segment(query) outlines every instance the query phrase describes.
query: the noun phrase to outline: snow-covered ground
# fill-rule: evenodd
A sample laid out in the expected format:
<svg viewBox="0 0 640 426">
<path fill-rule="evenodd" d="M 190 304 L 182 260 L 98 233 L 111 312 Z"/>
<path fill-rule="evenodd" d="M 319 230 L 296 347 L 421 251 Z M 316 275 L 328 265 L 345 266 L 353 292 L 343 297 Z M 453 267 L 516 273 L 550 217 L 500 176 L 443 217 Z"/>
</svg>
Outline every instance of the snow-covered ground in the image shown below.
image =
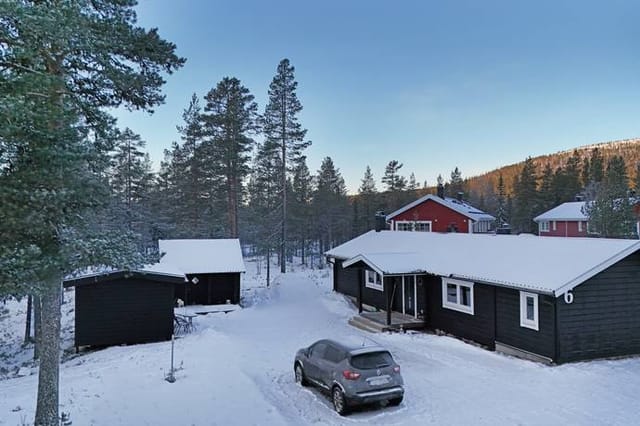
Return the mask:
<svg viewBox="0 0 640 426">
<path fill-rule="evenodd" d="M 353 328 L 346 323 L 354 309 L 339 295 L 332 293 L 330 271 L 299 270 L 275 277 L 275 284 L 269 289 L 259 286 L 265 275 L 257 276 L 253 262 L 247 262 L 248 272 L 243 278 L 243 294 L 247 307 L 235 312 L 196 317 L 197 331 L 176 340 L 177 380 L 173 385 L 163 379 L 169 368 L 170 342 L 111 348 L 75 356 L 67 355 L 61 369 L 61 410 L 70 413 L 74 425 L 265 425 L 343 424 L 530 425 L 550 425 L 637 424 L 639 415 L 640 358 L 572 364 L 550 367 L 497 354 L 451 338 L 426 334 L 370 334 Z M 406 385 L 405 401 L 398 407 L 360 410 L 343 419 L 334 412 L 327 397 L 313 389 L 302 388 L 293 381 L 292 360 L 295 350 L 323 337 L 374 341 L 389 348 L 401 366 Z M 19 425 L 33 418 L 38 375 L 14 377 L 15 367 L 28 360 L 29 350 L 19 350 L 24 320 L 24 304 L 8 303 L 5 314 L 0 314 L 1 343 L 8 359 L 0 358 L 0 367 L 8 368 L 11 378 L 0 381 L 0 425 Z M 63 306 L 65 329 L 71 328 L 73 304 Z M 72 344 L 69 336 L 65 335 L 65 346 Z"/>
</svg>

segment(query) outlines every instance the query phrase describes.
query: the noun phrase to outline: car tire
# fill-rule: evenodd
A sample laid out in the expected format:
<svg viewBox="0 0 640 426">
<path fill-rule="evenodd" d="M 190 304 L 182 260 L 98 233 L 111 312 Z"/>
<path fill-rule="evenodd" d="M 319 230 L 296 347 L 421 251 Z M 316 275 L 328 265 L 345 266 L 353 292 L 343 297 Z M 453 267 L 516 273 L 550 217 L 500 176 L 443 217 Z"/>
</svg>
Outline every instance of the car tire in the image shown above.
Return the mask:
<svg viewBox="0 0 640 426">
<path fill-rule="evenodd" d="M 331 393 L 332 397 L 332 401 L 334 406 L 335 411 L 342 416 L 347 414 L 349 410 L 348 408 L 347 401 L 342 390 L 341 390 L 339 386 L 334 386 Z"/>
<path fill-rule="evenodd" d="M 309 385 L 309 383 L 306 378 L 304 372 L 304 371 L 300 363 L 296 363 L 294 369 L 294 377 L 296 382 L 305 387 Z"/>
<path fill-rule="evenodd" d="M 391 399 L 388 401 L 388 405 L 391 406 L 396 406 L 400 405 L 403 400 L 403 399 L 402 395 L 401 397 Z"/>
</svg>

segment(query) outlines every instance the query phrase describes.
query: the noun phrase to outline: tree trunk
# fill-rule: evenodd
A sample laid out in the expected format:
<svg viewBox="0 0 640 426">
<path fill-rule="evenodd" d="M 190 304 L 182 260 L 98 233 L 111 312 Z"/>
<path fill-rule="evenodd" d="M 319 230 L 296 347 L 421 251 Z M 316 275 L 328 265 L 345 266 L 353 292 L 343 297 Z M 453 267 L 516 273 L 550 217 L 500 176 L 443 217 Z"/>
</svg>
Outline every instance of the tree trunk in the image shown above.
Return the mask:
<svg viewBox="0 0 640 426">
<path fill-rule="evenodd" d="M 41 299 L 40 295 L 35 295 L 33 298 L 34 322 L 34 359 L 38 359 L 39 357 L 41 346 Z"/>
<path fill-rule="evenodd" d="M 34 296 L 30 295 L 27 297 L 27 301 L 26 322 L 25 329 L 24 344 L 28 344 L 31 340 L 31 325 L 32 315 L 33 297 Z"/>
<path fill-rule="evenodd" d="M 41 343 L 37 403 L 35 418 L 35 426 L 59 426 L 59 379 L 61 312 L 61 277 L 55 276 L 51 281 L 47 282 L 41 297 L 42 302 L 41 311 L 41 334 L 40 339 Z"/>
</svg>

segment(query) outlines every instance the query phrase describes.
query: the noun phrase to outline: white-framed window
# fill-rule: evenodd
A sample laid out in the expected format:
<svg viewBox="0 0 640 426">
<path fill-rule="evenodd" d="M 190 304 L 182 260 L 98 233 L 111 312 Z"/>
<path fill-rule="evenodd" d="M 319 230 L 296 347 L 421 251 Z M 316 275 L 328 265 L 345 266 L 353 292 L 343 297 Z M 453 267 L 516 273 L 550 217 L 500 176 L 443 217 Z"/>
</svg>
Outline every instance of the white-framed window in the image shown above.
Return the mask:
<svg viewBox="0 0 640 426">
<path fill-rule="evenodd" d="M 539 231 L 542 232 L 549 232 L 549 222 L 547 221 L 542 221 L 540 222 L 539 223 Z"/>
<path fill-rule="evenodd" d="M 539 329 L 538 302 L 538 294 L 520 291 L 520 326 L 528 328 L 538 331 Z"/>
<path fill-rule="evenodd" d="M 557 221 L 552 221 L 553 230 L 556 231 L 557 229 Z"/>
<path fill-rule="evenodd" d="M 473 291 L 474 283 L 471 282 L 442 277 L 442 307 L 473 315 L 474 315 L 474 298 Z"/>
<path fill-rule="evenodd" d="M 427 232 L 431 232 L 432 226 L 432 221 L 396 221 L 395 224 L 395 229 L 398 231 L 408 231 Z"/>
<path fill-rule="evenodd" d="M 365 287 L 374 289 L 379 291 L 383 291 L 383 283 L 381 275 L 374 271 L 370 270 L 365 270 Z"/>
<path fill-rule="evenodd" d="M 583 223 L 582 221 L 578 221 L 578 231 L 581 232 L 583 231 Z"/>
</svg>

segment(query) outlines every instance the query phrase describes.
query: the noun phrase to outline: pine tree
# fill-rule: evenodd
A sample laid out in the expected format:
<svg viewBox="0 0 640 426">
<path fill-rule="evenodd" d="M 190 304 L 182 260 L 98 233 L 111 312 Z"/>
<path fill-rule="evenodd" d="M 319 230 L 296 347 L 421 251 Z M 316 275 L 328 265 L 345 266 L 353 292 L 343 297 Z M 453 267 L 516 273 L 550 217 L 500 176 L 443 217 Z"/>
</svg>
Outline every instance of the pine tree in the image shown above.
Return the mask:
<svg viewBox="0 0 640 426">
<path fill-rule="evenodd" d="M 506 210 L 506 191 L 503 176 L 501 173 L 499 175 L 497 189 L 497 205 L 496 220 L 498 228 L 502 227 L 508 223 L 508 218 Z"/>
<path fill-rule="evenodd" d="M 384 175 L 381 180 L 384 185 L 386 185 L 386 192 L 385 196 L 386 200 L 386 209 L 389 211 L 393 211 L 406 202 L 406 196 L 404 192 L 407 186 L 407 181 L 405 177 L 400 175 L 399 171 L 404 165 L 396 160 L 392 160 L 386 166 Z"/>
<path fill-rule="evenodd" d="M 359 213 L 356 217 L 357 223 L 355 234 L 357 235 L 365 231 L 372 229 L 374 225 L 374 215 L 377 210 L 376 200 L 377 190 L 373 174 L 370 167 L 367 165 L 361 184 L 358 191 L 361 207 Z"/>
<path fill-rule="evenodd" d="M 539 197 L 540 204 L 538 210 L 542 212 L 550 209 L 554 207 L 558 204 L 557 188 L 555 186 L 556 181 L 553 169 L 549 163 L 547 163 L 544 168 L 542 175 L 540 184 Z"/>
<path fill-rule="evenodd" d="M 448 191 L 448 195 L 451 197 L 456 198 L 460 193 L 464 193 L 464 183 L 461 172 L 456 166 L 455 168 L 451 173 L 451 177 L 449 182 Z"/>
<path fill-rule="evenodd" d="M 538 212 L 538 198 L 536 172 L 535 166 L 532 159 L 529 156 L 525 161 L 521 172 L 514 183 L 514 202 L 512 218 L 511 222 L 514 229 L 518 232 L 531 233 L 535 232 L 533 219 Z"/>
<path fill-rule="evenodd" d="M 629 198 L 628 178 L 626 172 L 625 160 L 619 156 L 613 156 L 608 161 L 605 175 L 594 200 L 586 203 L 584 212 L 588 215 L 590 231 L 595 233 L 602 237 L 617 238 L 637 238 L 632 203 Z"/>
<path fill-rule="evenodd" d="M 412 172 L 409 177 L 408 183 L 407 186 L 407 191 L 409 191 L 413 196 L 418 187 L 418 185 L 415 176 L 416 175 Z"/>
<path fill-rule="evenodd" d="M 346 194 L 346 186 L 343 178 L 330 157 L 325 157 L 317 174 L 316 181 L 316 188 L 313 197 L 313 206 L 315 218 L 314 223 L 317 227 L 316 232 L 320 246 L 321 253 L 346 240 L 349 235 L 348 223 L 349 215 L 349 206 Z"/>
<path fill-rule="evenodd" d="M 204 96 L 207 102 L 204 108 L 205 114 L 201 115 L 205 135 L 211 140 L 212 148 L 210 161 L 217 166 L 217 171 L 224 181 L 223 192 L 225 196 L 221 204 L 226 204 L 227 226 L 227 236 L 231 238 L 237 238 L 239 234 L 238 223 L 238 214 L 244 190 L 243 182 L 249 172 L 250 153 L 254 145 L 254 140 L 249 136 L 257 132 L 257 105 L 254 101 L 254 97 L 246 87 L 242 86 L 238 79 L 226 77 Z"/>
<path fill-rule="evenodd" d="M 296 93 L 297 83 L 294 76 L 294 67 L 290 64 L 288 59 L 283 59 L 278 65 L 276 75 L 271 82 L 268 94 L 269 98 L 263 118 L 263 130 L 265 138 L 265 149 L 278 152 L 280 156 L 280 186 L 281 204 L 280 261 L 281 272 L 286 273 L 286 263 L 285 259 L 287 235 L 287 175 L 292 165 L 299 161 L 303 151 L 312 143 L 304 140 L 307 130 L 302 128 L 297 116 L 302 110 L 302 105 L 298 99 Z"/>
<path fill-rule="evenodd" d="M 307 265 L 308 246 L 311 232 L 312 212 L 311 207 L 313 192 L 313 181 L 306 163 L 306 157 L 303 156 L 294 168 L 292 183 L 292 203 L 290 211 L 292 233 L 300 248 L 301 262 L 303 265 Z"/>
<path fill-rule="evenodd" d="M 133 0 L 115 2 L 100 0 L 89 2 L 57 2 L 54 8 L 49 2 L 32 1 L 0 2 L 0 37 L 2 44 L 0 51 L 0 114 L 4 119 L 0 131 L 0 138 L 9 155 L 0 166 L 0 215 L 3 219 L 0 225 L 0 282 L 18 282 L 16 296 L 31 283 L 36 283 L 41 306 L 40 337 L 41 349 L 35 425 L 57 426 L 59 422 L 58 390 L 61 281 L 66 273 L 92 265 L 132 266 L 143 260 L 135 255 L 127 236 L 110 234 L 97 236 L 84 220 L 105 204 L 109 192 L 101 176 L 107 165 L 104 137 L 115 122 L 104 110 L 124 105 L 134 109 L 149 110 L 163 102 L 161 72 L 173 72 L 185 62 L 174 54 L 175 46 L 159 37 L 156 31 L 137 27 Z"/>
</svg>

